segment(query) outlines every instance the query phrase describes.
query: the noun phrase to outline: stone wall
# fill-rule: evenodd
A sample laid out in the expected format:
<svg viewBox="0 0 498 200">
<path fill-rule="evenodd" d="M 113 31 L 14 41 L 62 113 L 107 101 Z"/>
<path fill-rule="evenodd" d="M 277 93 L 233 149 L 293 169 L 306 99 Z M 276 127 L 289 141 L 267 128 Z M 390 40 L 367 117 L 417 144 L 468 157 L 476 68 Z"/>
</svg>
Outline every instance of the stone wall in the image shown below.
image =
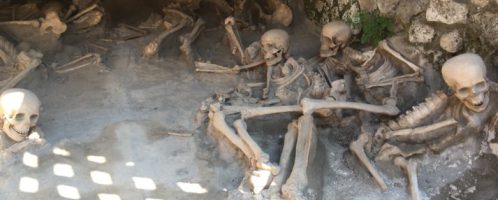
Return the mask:
<svg viewBox="0 0 498 200">
<path fill-rule="evenodd" d="M 306 13 L 309 19 L 320 25 L 335 19 L 349 19 L 357 13 L 362 10 L 379 12 L 382 15 L 390 17 L 395 21 L 395 33 L 403 35 L 410 43 L 424 49 L 429 59 L 433 61 L 437 66 L 448 58 L 456 54 L 464 52 L 474 52 L 479 54 L 486 58 L 495 53 L 494 51 L 498 48 L 498 0 L 304 0 Z M 361 33 L 358 29 L 357 33 L 358 37 Z"/>
</svg>

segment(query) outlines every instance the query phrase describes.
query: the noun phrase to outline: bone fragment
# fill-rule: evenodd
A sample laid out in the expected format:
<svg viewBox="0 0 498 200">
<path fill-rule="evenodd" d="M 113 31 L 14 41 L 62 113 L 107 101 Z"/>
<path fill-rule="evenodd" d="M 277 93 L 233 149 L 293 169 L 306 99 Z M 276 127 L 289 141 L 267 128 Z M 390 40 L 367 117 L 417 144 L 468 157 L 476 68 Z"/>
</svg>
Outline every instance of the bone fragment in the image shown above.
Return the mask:
<svg viewBox="0 0 498 200">
<path fill-rule="evenodd" d="M 235 121 L 233 125 L 236 128 L 237 132 L 242 140 L 248 147 L 252 153 L 256 162 L 261 164 L 269 162 L 269 155 L 262 151 L 258 144 L 253 140 L 247 131 L 247 126 L 245 122 L 241 119 Z M 276 171 L 272 171 L 272 173 L 277 174 L 278 170 L 274 173 Z M 264 169 L 267 170 L 269 169 Z"/>
<path fill-rule="evenodd" d="M 5 25 L 15 25 L 28 26 L 32 26 L 37 28 L 40 27 L 40 22 L 37 20 L 27 20 L 23 21 L 10 21 L 0 22 L 0 26 Z"/>
<path fill-rule="evenodd" d="M 355 154 L 362 164 L 366 167 L 368 171 L 372 176 L 383 192 L 387 191 L 388 190 L 387 186 L 382 178 L 378 172 L 370 162 L 364 151 L 365 145 L 368 141 L 368 135 L 364 133 L 359 136 L 358 140 L 354 141 L 350 144 L 350 150 Z"/>
<path fill-rule="evenodd" d="M 227 32 L 228 38 L 231 44 L 232 47 L 233 45 L 236 49 L 237 53 L 238 53 L 241 60 L 241 63 L 247 63 L 246 57 L 245 56 L 244 49 L 240 40 L 239 35 L 236 29 L 234 29 L 235 24 L 235 20 L 234 17 L 230 16 L 225 19 L 225 29 Z"/>
<path fill-rule="evenodd" d="M 387 104 L 385 105 L 375 105 L 362 103 L 350 102 L 345 102 L 325 100 L 318 100 L 306 98 L 301 100 L 302 110 L 304 114 L 308 113 L 312 113 L 316 110 L 325 108 L 332 109 L 350 109 L 361 110 L 369 112 L 381 114 L 392 115 L 392 116 L 396 115 L 400 112 L 398 108 L 394 105 Z"/>
<path fill-rule="evenodd" d="M 404 170 L 408 177 L 410 194 L 411 194 L 411 200 L 421 200 L 420 191 L 419 193 L 418 185 L 417 172 L 416 167 L 417 169 L 417 163 L 411 160 L 411 159 L 407 161 L 405 158 L 401 157 L 397 157 L 396 159 L 395 157 L 394 163 L 395 165 L 400 167 Z"/>
<path fill-rule="evenodd" d="M 191 137 L 194 135 L 191 133 L 183 133 L 171 132 L 167 132 L 168 135 L 171 135 L 181 137 Z"/>
<path fill-rule="evenodd" d="M 79 69 L 84 67 L 102 63 L 101 62 L 101 58 L 99 54 L 94 53 L 90 53 L 83 56 L 72 61 L 61 66 L 56 67 L 55 71 L 58 73 L 65 73 Z"/>
<path fill-rule="evenodd" d="M 169 30 L 167 30 L 161 33 L 149 43 L 144 47 L 143 52 L 143 56 L 147 58 L 149 58 L 157 54 L 159 47 L 162 42 L 166 37 L 175 32 L 181 29 L 187 24 L 186 21 L 182 20 L 178 25 L 173 28 Z"/>
<path fill-rule="evenodd" d="M 86 8 L 75 15 L 67 20 L 66 19 L 66 23 L 69 23 L 84 15 L 89 12 L 98 7 L 98 6 L 96 3 Z"/>
</svg>

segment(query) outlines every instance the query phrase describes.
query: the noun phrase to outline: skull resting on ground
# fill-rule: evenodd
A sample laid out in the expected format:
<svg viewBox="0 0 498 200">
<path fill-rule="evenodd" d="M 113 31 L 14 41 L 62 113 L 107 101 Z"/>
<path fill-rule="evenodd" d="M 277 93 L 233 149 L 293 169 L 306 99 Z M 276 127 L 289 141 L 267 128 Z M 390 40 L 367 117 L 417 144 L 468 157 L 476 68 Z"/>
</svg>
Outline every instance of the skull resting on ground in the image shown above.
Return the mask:
<svg viewBox="0 0 498 200">
<path fill-rule="evenodd" d="M 41 102 L 35 94 L 30 91 L 23 89 L 16 88 L 14 89 L 9 89 L 3 92 L 0 97 L 0 114 L 3 120 L 3 132 L 11 139 L 17 142 L 21 141 L 28 137 L 31 132 L 36 126 L 40 113 Z"/>
<path fill-rule="evenodd" d="M 352 33 L 351 29 L 349 25 L 342 21 L 335 21 L 327 23 L 323 27 L 321 33 L 321 38 L 320 57 L 328 57 L 335 56 L 339 50 L 345 47 L 348 43 L 351 37 Z"/>
<path fill-rule="evenodd" d="M 272 66 L 277 64 L 282 61 L 287 55 L 289 48 L 289 36 L 286 31 L 279 29 L 273 29 L 264 33 L 261 37 L 261 45 L 262 49 L 263 57 L 267 65 L 268 66 Z"/>
<path fill-rule="evenodd" d="M 486 68 L 483 60 L 478 54 L 467 53 L 456 56 L 450 59 L 445 62 L 442 68 L 442 74 L 445 82 L 455 93 L 456 97 L 471 111 L 478 112 L 485 110 L 489 102 L 489 91 L 488 93 L 489 86 L 486 77 Z"/>
</svg>

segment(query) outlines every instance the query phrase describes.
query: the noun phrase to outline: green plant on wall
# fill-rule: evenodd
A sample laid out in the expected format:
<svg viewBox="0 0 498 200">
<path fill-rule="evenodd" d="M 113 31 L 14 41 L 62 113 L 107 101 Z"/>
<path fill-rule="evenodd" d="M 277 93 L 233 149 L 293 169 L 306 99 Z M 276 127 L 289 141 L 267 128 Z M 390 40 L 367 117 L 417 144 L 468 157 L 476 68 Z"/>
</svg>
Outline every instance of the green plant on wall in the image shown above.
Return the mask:
<svg viewBox="0 0 498 200">
<path fill-rule="evenodd" d="M 347 21 L 351 23 L 354 21 L 353 25 L 361 27 L 362 31 L 361 39 L 361 43 L 364 44 L 377 45 L 378 42 L 392 35 L 394 31 L 393 30 L 394 22 L 391 18 L 380 15 L 378 12 L 361 11 L 351 18 L 356 18 L 356 20 L 351 19 Z"/>
</svg>

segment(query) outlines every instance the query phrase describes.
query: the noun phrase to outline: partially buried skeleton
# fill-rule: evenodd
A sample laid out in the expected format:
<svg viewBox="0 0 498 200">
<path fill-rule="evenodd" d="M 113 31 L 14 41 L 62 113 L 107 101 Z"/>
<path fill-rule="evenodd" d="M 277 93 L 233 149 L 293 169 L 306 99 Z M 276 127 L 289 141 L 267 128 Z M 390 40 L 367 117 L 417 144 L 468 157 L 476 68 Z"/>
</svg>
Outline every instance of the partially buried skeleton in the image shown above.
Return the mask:
<svg viewBox="0 0 498 200">
<path fill-rule="evenodd" d="M 498 97 L 498 89 L 496 84 L 486 78 L 486 67 L 481 57 L 475 54 L 465 53 L 454 57 L 445 62 L 442 68 L 443 78 L 454 94 L 449 96 L 442 92 L 437 92 L 399 118 L 382 125 L 374 134 L 363 133 L 356 142 L 364 143 L 370 140 L 374 143 L 367 150 L 376 156 L 376 161 L 392 161 L 396 165 L 404 169 L 408 176 L 411 196 L 412 200 L 421 199 L 418 187 L 416 171 L 417 164 L 412 158 L 429 151 L 437 153 L 442 151 L 451 146 L 462 142 L 467 138 L 479 133 L 488 125 L 494 130 L 496 123 L 496 117 L 492 119 L 497 114 L 498 104 L 491 100 Z M 382 188 L 386 189 L 382 180 L 378 181 Z M 370 166 L 371 173 L 373 168 Z"/>
</svg>

